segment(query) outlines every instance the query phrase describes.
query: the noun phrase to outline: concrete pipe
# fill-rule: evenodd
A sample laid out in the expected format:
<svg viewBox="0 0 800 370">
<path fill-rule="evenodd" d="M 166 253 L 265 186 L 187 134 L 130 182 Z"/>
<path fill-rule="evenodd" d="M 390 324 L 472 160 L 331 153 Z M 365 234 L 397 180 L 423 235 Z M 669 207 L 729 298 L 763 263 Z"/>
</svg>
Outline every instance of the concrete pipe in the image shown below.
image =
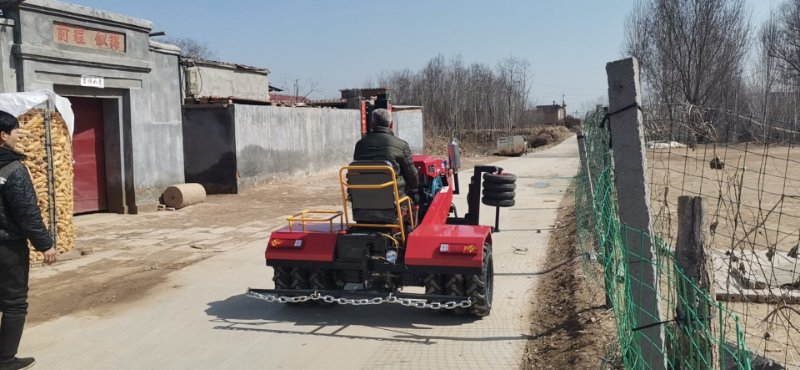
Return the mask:
<svg viewBox="0 0 800 370">
<path fill-rule="evenodd" d="M 206 197 L 206 193 L 204 188 L 202 185 L 195 183 L 190 183 L 186 184 L 180 184 L 171 186 L 166 189 L 163 195 L 163 199 L 164 203 L 167 207 L 171 207 L 177 209 L 183 208 L 187 206 L 204 202 Z"/>
</svg>

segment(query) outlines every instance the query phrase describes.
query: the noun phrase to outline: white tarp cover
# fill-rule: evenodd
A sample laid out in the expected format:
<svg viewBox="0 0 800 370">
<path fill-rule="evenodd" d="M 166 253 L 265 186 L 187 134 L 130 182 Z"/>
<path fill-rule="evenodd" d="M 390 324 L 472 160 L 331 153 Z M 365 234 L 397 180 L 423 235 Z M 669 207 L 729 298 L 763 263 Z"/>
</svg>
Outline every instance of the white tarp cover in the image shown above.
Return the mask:
<svg viewBox="0 0 800 370">
<path fill-rule="evenodd" d="M 45 90 L 39 90 L 30 92 L 4 93 L 0 94 L 0 110 L 4 111 L 18 117 L 33 108 L 47 102 L 50 96 L 54 97 L 54 105 L 65 121 L 71 138 L 72 137 L 74 128 L 74 114 L 71 107 L 71 104 L 68 99 L 55 94 L 51 91 Z"/>
</svg>

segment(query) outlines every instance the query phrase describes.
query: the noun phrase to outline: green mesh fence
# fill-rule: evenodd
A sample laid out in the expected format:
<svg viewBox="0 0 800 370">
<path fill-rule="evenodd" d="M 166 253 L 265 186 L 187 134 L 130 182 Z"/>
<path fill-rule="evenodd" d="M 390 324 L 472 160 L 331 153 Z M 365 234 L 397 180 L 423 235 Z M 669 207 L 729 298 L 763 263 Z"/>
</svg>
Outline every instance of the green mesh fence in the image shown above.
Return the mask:
<svg viewBox="0 0 800 370">
<path fill-rule="evenodd" d="M 584 123 L 585 137 L 582 142 L 585 152 L 580 172 L 576 178 L 576 214 L 578 247 L 585 257 L 584 264 L 587 275 L 601 271 L 607 299 L 614 312 L 619 341 L 619 356 L 625 369 L 651 369 L 643 355 L 642 347 L 650 345 L 644 331 L 656 327 L 663 328 L 665 345 L 660 349 L 669 369 L 751 369 L 751 360 L 737 316 L 725 309 L 712 297 L 703 291 L 677 267 L 672 248 L 658 236 L 630 228 L 619 222 L 617 196 L 615 189 L 612 154 L 609 148 L 610 135 L 608 130 L 599 127 L 604 115 L 598 112 L 587 116 Z M 660 315 L 650 312 L 637 314 L 642 309 L 632 298 L 632 289 L 648 289 L 657 293 Z M 644 283 L 628 271 L 630 261 L 652 264 L 656 274 L 656 286 Z M 639 252 L 641 245 L 625 245 L 625 240 L 649 240 L 656 250 L 655 260 L 644 260 Z M 643 316 L 649 322 L 636 322 Z"/>
</svg>

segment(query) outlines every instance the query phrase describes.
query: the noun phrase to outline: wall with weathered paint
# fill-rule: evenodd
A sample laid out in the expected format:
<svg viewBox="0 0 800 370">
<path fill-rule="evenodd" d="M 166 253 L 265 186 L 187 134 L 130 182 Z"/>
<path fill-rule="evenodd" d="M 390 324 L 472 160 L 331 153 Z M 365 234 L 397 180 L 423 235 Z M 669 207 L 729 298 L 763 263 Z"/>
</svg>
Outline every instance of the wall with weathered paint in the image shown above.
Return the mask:
<svg viewBox="0 0 800 370">
<path fill-rule="evenodd" d="M 179 49 L 171 49 L 158 45 L 151 48 L 150 57 L 154 67 L 145 79 L 147 86 L 143 91 L 146 96 L 142 98 L 149 106 L 150 115 L 139 111 L 139 124 L 134 126 L 135 130 L 133 154 L 137 203 L 157 204 L 158 199 L 168 186 L 184 182 L 184 173 L 180 82 L 178 78 L 178 57 Z"/>
<path fill-rule="evenodd" d="M 320 108 L 297 108 L 245 105 L 237 104 L 235 108 L 236 153 L 240 187 L 247 187 L 276 178 L 312 174 L 346 165 L 351 161 L 355 143 L 360 139 L 360 112 L 356 110 L 324 109 Z"/>
<path fill-rule="evenodd" d="M 251 187 L 279 178 L 308 175 L 336 169 L 351 162 L 355 144 L 360 138 L 360 110 L 312 108 L 299 108 L 236 104 L 228 105 L 207 105 L 200 104 L 183 106 L 183 131 L 186 181 L 202 183 L 209 193 L 236 193 Z M 415 153 L 421 153 L 423 140 L 422 125 L 422 111 L 400 112 L 395 116 L 399 136 L 408 142 Z"/>
<path fill-rule="evenodd" d="M 192 78 L 190 72 L 193 69 L 197 71 L 197 82 L 199 89 L 194 95 L 200 97 L 232 97 L 265 101 L 269 100 L 268 84 L 268 70 L 263 68 L 253 68 L 224 63 L 197 61 L 187 61 L 182 64 L 187 81 Z"/>
<path fill-rule="evenodd" d="M 16 74 L 16 68 L 12 62 L 12 52 L 14 44 L 14 28 L 15 22 L 11 19 L 4 19 L 0 18 L 0 93 L 7 93 L 16 92 L 17 81 Z"/>
</svg>

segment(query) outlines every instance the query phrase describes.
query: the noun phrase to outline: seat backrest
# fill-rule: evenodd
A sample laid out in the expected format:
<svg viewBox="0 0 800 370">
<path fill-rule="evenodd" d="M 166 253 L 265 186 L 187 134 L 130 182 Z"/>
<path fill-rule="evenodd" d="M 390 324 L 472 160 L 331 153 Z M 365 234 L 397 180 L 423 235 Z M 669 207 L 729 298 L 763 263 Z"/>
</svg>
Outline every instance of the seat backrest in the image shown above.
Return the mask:
<svg viewBox="0 0 800 370">
<path fill-rule="evenodd" d="M 396 188 L 396 184 L 378 189 L 360 189 L 348 188 L 351 199 L 354 219 L 358 222 L 363 223 L 397 223 L 396 204 L 396 200 L 394 194 Z M 358 169 L 350 168 L 347 173 L 347 180 L 349 185 L 378 185 L 387 183 L 392 181 L 392 173 L 384 170 L 364 169 Z M 389 166 L 391 169 L 391 163 L 380 161 L 355 161 L 350 164 L 351 167 L 364 166 Z"/>
</svg>

